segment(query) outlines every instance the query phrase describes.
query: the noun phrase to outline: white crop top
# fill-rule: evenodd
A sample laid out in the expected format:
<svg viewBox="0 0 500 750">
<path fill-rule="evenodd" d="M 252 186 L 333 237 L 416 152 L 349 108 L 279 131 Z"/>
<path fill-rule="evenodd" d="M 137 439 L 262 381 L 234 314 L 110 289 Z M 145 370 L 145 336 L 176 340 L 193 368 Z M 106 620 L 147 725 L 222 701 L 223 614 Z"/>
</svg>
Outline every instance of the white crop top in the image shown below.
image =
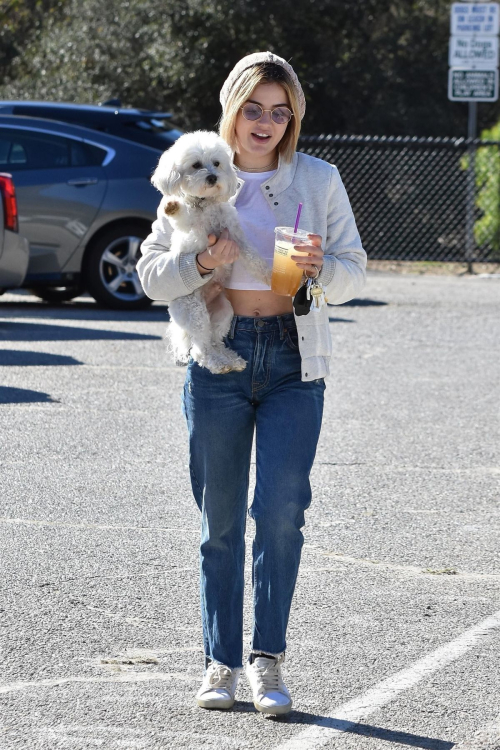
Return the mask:
<svg viewBox="0 0 500 750">
<path fill-rule="evenodd" d="M 267 172 L 251 173 L 238 170 L 239 174 L 245 182 L 237 198 L 235 204 L 242 229 L 249 244 L 272 266 L 274 251 L 274 230 L 277 225 L 275 216 L 261 192 L 261 184 L 275 174 L 276 170 Z M 232 273 L 225 286 L 230 289 L 253 290 L 271 290 L 269 286 L 257 280 L 247 272 L 239 257 L 232 265 Z"/>
</svg>

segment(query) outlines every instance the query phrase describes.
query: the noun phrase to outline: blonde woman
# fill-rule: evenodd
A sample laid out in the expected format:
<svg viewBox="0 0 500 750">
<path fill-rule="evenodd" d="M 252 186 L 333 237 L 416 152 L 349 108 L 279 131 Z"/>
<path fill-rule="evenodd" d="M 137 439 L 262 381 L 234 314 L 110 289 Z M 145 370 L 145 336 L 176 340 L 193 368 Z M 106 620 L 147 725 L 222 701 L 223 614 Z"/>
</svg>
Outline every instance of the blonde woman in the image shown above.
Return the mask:
<svg viewBox="0 0 500 750">
<path fill-rule="evenodd" d="M 254 435 L 256 440 L 256 487 L 248 513 L 255 523 L 252 573 L 253 595 L 253 627 L 246 673 L 252 688 L 255 708 L 265 713 L 284 714 L 291 710 L 292 700 L 280 673 L 286 649 L 286 632 L 303 544 L 304 513 L 311 503 L 310 475 L 321 427 L 325 384 L 332 348 L 327 305 L 307 315 L 295 316 L 291 297 L 281 296 L 249 275 L 238 258 L 239 249 L 226 231 L 208 238 L 206 251 L 172 259 L 167 251 L 170 229 L 160 203 L 158 218 L 143 245 L 138 270 L 145 292 L 153 299 L 169 301 L 190 293 L 213 277 L 213 268 L 231 262 L 233 271 L 225 292 L 235 312 L 225 343 L 248 361 L 245 371 L 214 375 L 190 358 L 184 386 L 182 409 L 189 430 L 190 472 L 193 494 L 201 513 L 200 594 L 206 671 L 196 701 L 204 708 L 228 709 L 233 706 L 238 678 L 243 668 L 243 609 L 245 537 L 251 452 Z M 331 304 L 342 304 L 357 295 L 366 283 L 366 258 L 344 186 L 335 166 L 295 151 L 306 106 L 303 91 L 292 67 L 280 57 L 266 51 L 244 57 L 230 73 L 221 90 L 222 115 L 219 132 L 234 151 L 234 163 L 238 171 L 239 187 L 233 201 L 247 238 L 263 257 L 272 265 L 275 226 L 293 226 L 299 201 L 304 202 L 300 226 L 314 233 L 293 259 L 305 275 L 319 279 Z"/>
</svg>

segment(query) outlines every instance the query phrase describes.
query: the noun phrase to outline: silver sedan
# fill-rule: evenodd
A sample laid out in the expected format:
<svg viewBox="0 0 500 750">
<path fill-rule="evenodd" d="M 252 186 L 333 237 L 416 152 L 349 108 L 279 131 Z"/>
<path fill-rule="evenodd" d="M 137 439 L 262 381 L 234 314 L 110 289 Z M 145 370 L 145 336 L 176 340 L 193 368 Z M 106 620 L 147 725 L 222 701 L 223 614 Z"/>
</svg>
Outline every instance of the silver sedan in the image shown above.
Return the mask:
<svg viewBox="0 0 500 750">
<path fill-rule="evenodd" d="M 30 257 L 26 276 L 22 284 L 43 299 L 52 302 L 69 300 L 87 290 L 102 306 L 118 309 L 140 309 L 152 303 L 144 293 L 135 269 L 140 253 L 140 244 L 150 232 L 161 196 L 149 181 L 161 155 L 160 150 L 85 128 L 40 118 L 5 115 L 0 117 L 0 170 L 14 175 L 19 215 L 19 233 L 29 240 Z"/>
</svg>

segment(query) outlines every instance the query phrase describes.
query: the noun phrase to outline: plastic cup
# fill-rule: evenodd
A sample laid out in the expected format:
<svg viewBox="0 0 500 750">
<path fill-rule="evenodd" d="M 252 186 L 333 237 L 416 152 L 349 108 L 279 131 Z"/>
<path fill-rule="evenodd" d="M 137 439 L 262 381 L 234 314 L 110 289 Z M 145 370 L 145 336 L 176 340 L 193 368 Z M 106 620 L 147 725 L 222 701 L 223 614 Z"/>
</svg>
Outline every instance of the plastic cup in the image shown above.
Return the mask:
<svg viewBox="0 0 500 750">
<path fill-rule="evenodd" d="M 271 290 L 278 295 L 289 296 L 294 296 L 299 288 L 303 274 L 303 270 L 296 265 L 296 261 L 291 260 L 291 255 L 298 255 L 302 252 L 306 258 L 308 254 L 295 248 L 295 245 L 302 244 L 309 244 L 308 236 L 308 232 L 299 229 L 295 232 L 293 227 L 275 227 L 275 243 L 271 284 Z"/>
</svg>

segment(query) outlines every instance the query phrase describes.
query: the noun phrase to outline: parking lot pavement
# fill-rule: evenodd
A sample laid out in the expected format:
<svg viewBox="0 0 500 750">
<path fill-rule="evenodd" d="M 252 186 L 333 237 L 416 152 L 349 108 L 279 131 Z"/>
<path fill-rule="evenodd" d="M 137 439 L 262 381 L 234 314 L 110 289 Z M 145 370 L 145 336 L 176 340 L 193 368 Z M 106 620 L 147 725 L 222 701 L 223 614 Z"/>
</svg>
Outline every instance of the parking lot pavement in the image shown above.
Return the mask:
<svg viewBox="0 0 500 750">
<path fill-rule="evenodd" d="M 48 306 L 23 293 L 0 297 L 0 396 L 2 489 L 0 507 L 1 618 L 0 748 L 59 750 L 184 748 L 188 750 L 312 750 L 319 747 L 359 750 L 426 748 L 433 750 L 497 750 L 500 627 L 499 384 L 499 278 L 392 275 L 373 272 L 359 300 L 329 309 L 334 345 L 322 433 L 312 474 L 313 502 L 306 516 L 305 545 L 289 627 L 285 677 L 294 699 L 294 712 L 282 720 L 257 715 L 243 675 L 233 712 L 206 712 L 193 702 L 204 669 L 198 599 L 198 512 L 191 496 L 187 464 L 187 431 L 182 417 L 180 396 L 185 371 L 172 365 L 165 352 L 166 308 L 156 302 L 148 312 L 124 313 L 101 310 L 86 296 L 60 308 Z M 253 527 L 248 520 L 245 643 L 248 648 L 251 622 L 250 552 Z"/>
</svg>

